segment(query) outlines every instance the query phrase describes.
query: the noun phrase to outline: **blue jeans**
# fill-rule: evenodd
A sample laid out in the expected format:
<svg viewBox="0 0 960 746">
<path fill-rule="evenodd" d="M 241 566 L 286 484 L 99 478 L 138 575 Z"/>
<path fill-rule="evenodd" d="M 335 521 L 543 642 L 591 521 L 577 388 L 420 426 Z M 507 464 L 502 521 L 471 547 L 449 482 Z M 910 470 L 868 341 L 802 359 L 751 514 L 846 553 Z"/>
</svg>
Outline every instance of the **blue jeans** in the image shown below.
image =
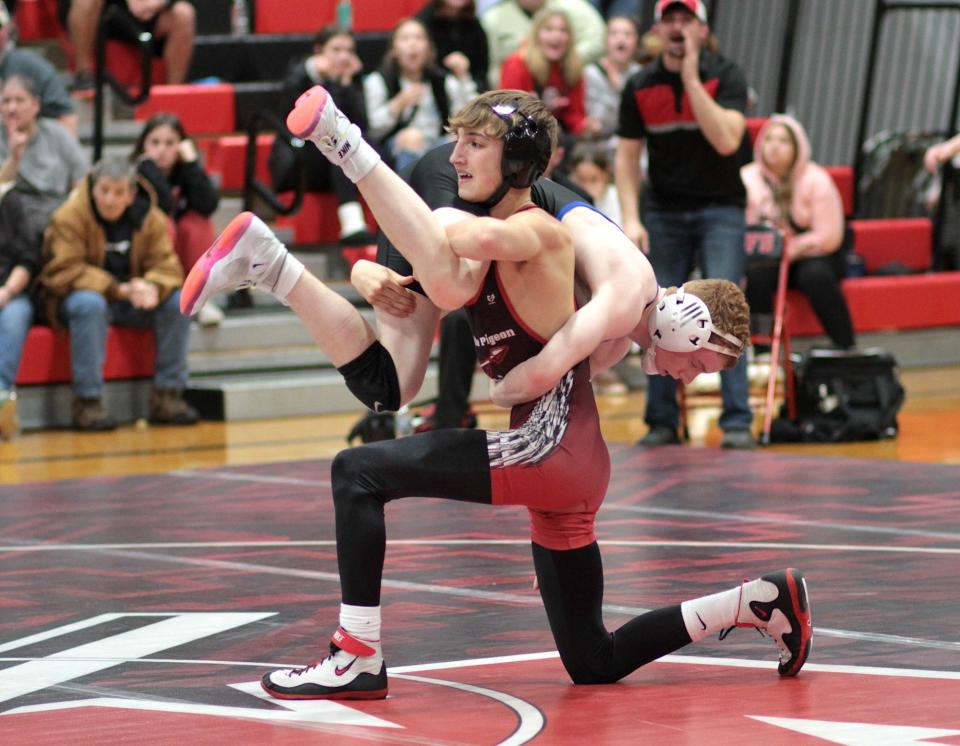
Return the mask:
<svg viewBox="0 0 960 746">
<path fill-rule="evenodd" d="M 0 309 L 0 389 L 9 389 L 13 387 L 20 362 L 23 346 L 33 320 L 33 305 L 29 298 L 24 293 L 12 298 L 7 305 Z"/>
<path fill-rule="evenodd" d="M 650 209 L 645 216 L 644 223 L 650 238 L 650 260 L 660 287 L 678 286 L 684 283 L 699 260 L 704 278 L 727 279 L 741 285 L 744 274 L 744 210 L 738 207 L 714 206 L 694 210 L 670 211 Z M 752 416 L 749 404 L 746 354 L 742 355 L 735 368 L 720 372 L 723 409 L 718 425 L 725 431 L 744 430 L 751 428 Z M 679 411 L 676 398 L 676 382 L 668 376 L 649 376 L 645 422 L 651 427 L 661 426 L 676 429 L 679 423 Z"/>
<path fill-rule="evenodd" d="M 61 317 L 69 327 L 71 346 L 72 384 L 74 395 L 86 398 L 100 398 L 103 390 L 103 371 L 108 324 L 154 329 L 156 340 L 156 357 L 154 383 L 156 388 L 181 390 L 185 388 L 188 375 L 186 359 L 189 339 L 190 319 L 179 312 L 180 291 L 175 291 L 152 311 L 138 310 L 126 301 L 110 302 L 97 291 L 78 290 L 71 293 L 61 304 Z"/>
</svg>

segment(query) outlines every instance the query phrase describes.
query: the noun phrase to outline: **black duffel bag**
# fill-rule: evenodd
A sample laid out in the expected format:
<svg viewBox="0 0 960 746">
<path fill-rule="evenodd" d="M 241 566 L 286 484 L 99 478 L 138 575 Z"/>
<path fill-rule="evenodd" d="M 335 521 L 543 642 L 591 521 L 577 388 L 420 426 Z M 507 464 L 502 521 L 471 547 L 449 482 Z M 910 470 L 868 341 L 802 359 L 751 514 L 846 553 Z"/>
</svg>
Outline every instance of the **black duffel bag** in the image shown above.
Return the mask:
<svg viewBox="0 0 960 746">
<path fill-rule="evenodd" d="M 774 439 L 798 439 L 805 442 L 840 442 L 870 440 L 896 437 L 898 430 L 897 416 L 906 395 L 898 377 L 896 361 L 890 353 L 877 347 L 861 351 L 844 351 L 813 349 L 806 353 L 799 365 L 795 366 L 796 376 L 797 417 L 794 438 L 784 437 Z"/>
</svg>

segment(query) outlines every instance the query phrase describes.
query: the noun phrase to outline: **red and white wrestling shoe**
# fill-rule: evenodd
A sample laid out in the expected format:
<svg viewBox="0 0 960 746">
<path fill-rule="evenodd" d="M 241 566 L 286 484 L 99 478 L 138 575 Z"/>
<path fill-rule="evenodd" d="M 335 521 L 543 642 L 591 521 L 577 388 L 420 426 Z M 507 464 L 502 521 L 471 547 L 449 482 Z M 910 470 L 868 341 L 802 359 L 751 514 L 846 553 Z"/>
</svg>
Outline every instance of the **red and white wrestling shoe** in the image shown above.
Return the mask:
<svg viewBox="0 0 960 746">
<path fill-rule="evenodd" d="M 261 681 L 262 688 L 273 697 L 281 699 L 313 699 L 356 700 L 385 699 L 388 692 L 386 669 L 379 644 L 371 645 L 352 637 L 341 628 L 335 632 L 330 643 L 330 655 L 323 659 L 303 668 L 277 670 L 264 675 Z"/>
<path fill-rule="evenodd" d="M 302 273 L 303 266 L 275 236 L 267 225 L 251 212 L 243 212 L 236 216 L 192 268 L 181 290 L 180 308 L 183 314 L 191 315 L 199 310 L 213 296 L 224 291 L 257 286 L 283 300 Z"/>
<path fill-rule="evenodd" d="M 778 647 L 780 660 L 778 670 L 780 676 L 794 676 L 800 671 L 810 653 L 813 632 L 810 607 L 805 578 L 798 569 L 789 568 L 783 571 L 763 576 L 756 580 L 744 583 L 741 590 L 741 600 L 736 622 L 736 627 L 755 627 L 763 634 L 772 638 Z"/>
<path fill-rule="evenodd" d="M 327 90 L 320 86 L 314 86 L 300 96 L 286 119 L 287 128 L 297 137 L 313 142 L 329 161 L 342 168 L 347 177 L 356 182 L 368 173 L 380 160 L 379 153 L 362 138 L 360 128 L 351 122 L 336 106 Z"/>
</svg>

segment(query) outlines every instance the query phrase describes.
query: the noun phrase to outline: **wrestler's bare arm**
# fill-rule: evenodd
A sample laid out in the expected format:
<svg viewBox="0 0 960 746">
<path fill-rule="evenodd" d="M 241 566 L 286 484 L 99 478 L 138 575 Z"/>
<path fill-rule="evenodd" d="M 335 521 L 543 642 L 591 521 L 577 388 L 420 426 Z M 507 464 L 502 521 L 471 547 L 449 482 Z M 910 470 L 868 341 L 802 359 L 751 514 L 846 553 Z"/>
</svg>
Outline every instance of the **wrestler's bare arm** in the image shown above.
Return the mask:
<svg viewBox="0 0 960 746">
<path fill-rule="evenodd" d="M 373 212 L 381 229 L 412 266 L 416 277 L 433 303 L 442 309 L 451 310 L 461 307 L 471 296 L 471 289 L 478 287 L 486 268 L 482 264 L 462 259 L 451 250 L 446 230 L 447 226 L 474 216 L 453 208 L 442 208 L 432 211 L 417 193 L 384 163 L 378 162 L 368 174 L 355 183 Z"/>
<path fill-rule="evenodd" d="M 502 380 L 491 383 L 491 397 L 497 405 L 508 406 L 534 399 L 553 388 L 566 372 L 593 353 L 604 340 L 613 340 L 633 334 L 644 308 L 656 296 L 657 284 L 650 262 L 617 227 L 594 210 L 579 206 L 566 214 L 562 221 L 573 237 L 578 273 L 592 290 L 591 300 L 578 310 L 550 340 L 539 354 L 515 367 Z M 607 367 L 617 361 L 610 358 L 608 349 L 602 362 L 597 360 L 598 366 Z M 629 341 L 612 348 L 622 356 L 629 348 Z"/>
<path fill-rule="evenodd" d="M 501 261 L 516 262 L 529 261 L 548 248 L 567 248 L 571 242 L 569 234 L 559 222 L 540 209 L 515 213 L 505 219 L 483 217 L 460 221 L 447 227 L 447 231 L 452 251 L 462 258 L 480 261 Z"/>
</svg>

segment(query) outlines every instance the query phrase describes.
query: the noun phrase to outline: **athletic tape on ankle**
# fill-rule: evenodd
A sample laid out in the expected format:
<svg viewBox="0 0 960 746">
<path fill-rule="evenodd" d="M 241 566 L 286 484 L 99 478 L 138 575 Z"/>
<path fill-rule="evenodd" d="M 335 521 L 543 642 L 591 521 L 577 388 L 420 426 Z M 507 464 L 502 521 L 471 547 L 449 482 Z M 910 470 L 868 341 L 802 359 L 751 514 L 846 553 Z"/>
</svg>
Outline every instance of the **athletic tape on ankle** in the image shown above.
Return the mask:
<svg viewBox="0 0 960 746">
<path fill-rule="evenodd" d="M 331 641 L 338 647 L 349 654 L 364 657 L 368 657 L 375 654 L 376 650 L 350 635 L 342 628 L 338 628 L 332 636 Z"/>
<path fill-rule="evenodd" d="M 341 168 L 346 176 L 354 183 L 366 176 L 381 160 L 380 154 L 366 140 L 358 136 L 352 151 L 347 157 L 340 161 Z"/>
</svg>

